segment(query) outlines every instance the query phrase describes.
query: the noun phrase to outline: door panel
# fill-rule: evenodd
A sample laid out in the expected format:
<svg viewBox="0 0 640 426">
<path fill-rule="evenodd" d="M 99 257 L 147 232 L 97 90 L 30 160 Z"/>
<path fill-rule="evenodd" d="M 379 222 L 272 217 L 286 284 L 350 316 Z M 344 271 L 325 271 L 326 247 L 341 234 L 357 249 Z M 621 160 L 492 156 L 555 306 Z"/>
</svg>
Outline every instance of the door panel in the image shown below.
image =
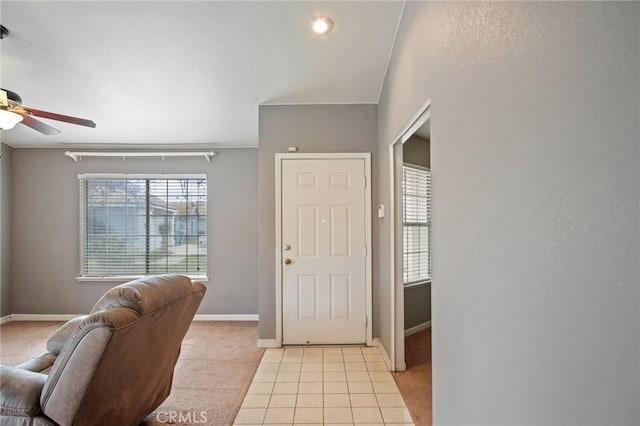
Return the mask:
<svg viewBox="0 0 640 426">
<path fill-rule="evenodd" d="M 317 254 L 318 237 L 317 239 L 318 229 L 318 216 L 317 214 L 318 206 L 314 205 L 297 205 L 297 223 L 298 227 L 297 231 L 298 241 L 298 257 L 316 257 L 318 253 Z"/>
<path fill-rule="evenodd" d="M 282 202 L 282 308 L 283 344 L 360 344 L 366 342 L 366 272 L 365 163 L 363 159 L 282 159 Z"/>
<path fill-rule="evenodd" d="M 351 217 L 350 206 L 346 205 L 332 205 L 330 208 L 330 230 L 331 234 L 330 253 L 331 257 L 340 256 L 350 256 L 351 250 Z"/>
<path fill-rule="evenodd" d="M 350 310 L 351 304 L 350 296 L 351 294 L 351 277 L 348 275 L 331 275 L 331 319 L 351 319 L 351 314 Z"/>
<path fill-rule="evenodd" d="M 298 320 L 313 319 L 318 319 L 318 304 L 319 300 L 318 289 L 318 275 L 300 275 L 298 278 L 298 304 L 297 302 L 298 316 Z"/>
</svg>

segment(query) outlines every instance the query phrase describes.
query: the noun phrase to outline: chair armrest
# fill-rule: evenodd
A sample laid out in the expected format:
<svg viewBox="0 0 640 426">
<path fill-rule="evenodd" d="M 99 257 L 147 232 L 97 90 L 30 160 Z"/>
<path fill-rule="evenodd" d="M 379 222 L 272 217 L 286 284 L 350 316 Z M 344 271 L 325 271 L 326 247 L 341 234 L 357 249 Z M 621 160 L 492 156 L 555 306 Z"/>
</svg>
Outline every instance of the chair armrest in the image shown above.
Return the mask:
<svg viewBox="0 0 640 426">
<path fill-rule="evenodd" d="M 72 336 L 79 326 L 87 317 L 87 315 L 83 315 L 72 319 L 67 322 L 57 329 L 52 336 L 48 339 L 46 347 L 48 351 L 56 355 L 57 355 L 61 352 L 63 347 Z"/>
<path fill-rule="evenodd" d="M 16 368 L 29 371 L 39 373 L 47 374 L 48 371 L 54 363 L 57 357 L 54 353 L 47 352 L 14 367 Z"/>
<path fill-rule="evenodd" d="M 0 414 L 12 416 L 21 416 L 34 417 L 40 410 L 39 401 L 41 392 L 48 375 L 42 374 L 7 366 L 0 366 Z"/>
</svg>

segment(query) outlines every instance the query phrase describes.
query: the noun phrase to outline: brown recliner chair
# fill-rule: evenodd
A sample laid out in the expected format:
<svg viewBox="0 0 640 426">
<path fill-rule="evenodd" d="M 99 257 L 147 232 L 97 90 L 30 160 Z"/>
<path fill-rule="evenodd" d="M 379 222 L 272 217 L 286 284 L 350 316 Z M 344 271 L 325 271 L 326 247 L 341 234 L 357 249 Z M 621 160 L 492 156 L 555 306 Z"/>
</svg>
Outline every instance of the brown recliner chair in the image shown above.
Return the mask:
<svg viewBox="0 0 640 426">
<path fill-rule="evenodd" d="M 192 283 L 188 277 L 177 275 L 164 275 L 145 278 L 117 286 L 106 293 L 95 305 L 89 315 L 72 320 L 60 328 L 47 343 L 48 353 L 16 367 L 0 366 L 0 425 L 118 425 L 125 426 L 138 424 L 164 401 L 170 392 L 174 368 L 179 355 L 181 344 L 206 290 L 202 283 Z"/>
</svg>

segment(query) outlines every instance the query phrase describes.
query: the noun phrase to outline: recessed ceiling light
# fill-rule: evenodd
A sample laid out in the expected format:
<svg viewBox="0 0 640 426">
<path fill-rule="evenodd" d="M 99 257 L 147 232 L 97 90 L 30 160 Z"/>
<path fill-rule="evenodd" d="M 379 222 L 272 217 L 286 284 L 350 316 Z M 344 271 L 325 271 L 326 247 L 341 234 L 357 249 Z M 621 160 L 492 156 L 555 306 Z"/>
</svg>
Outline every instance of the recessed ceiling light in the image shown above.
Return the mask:
<svg viewBox="0 0 640 426">
<path fill-rule="evenodd" d="M 322 35 L 327 34 L 332 30 L 333 26 L 333 22 L 330 18 L 323 16 L 319 16 L 313 18 L 310 22 L 309 26 L 312 32 L 316 34 Z"/>
</svg>

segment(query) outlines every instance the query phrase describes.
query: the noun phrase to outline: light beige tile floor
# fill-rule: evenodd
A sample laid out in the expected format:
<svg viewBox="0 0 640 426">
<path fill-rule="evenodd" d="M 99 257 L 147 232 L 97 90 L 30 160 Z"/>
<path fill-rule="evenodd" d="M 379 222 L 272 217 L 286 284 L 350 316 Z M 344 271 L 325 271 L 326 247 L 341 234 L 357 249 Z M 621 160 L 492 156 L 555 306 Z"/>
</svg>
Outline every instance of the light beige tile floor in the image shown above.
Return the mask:
<svg viewBox="0 0 640 426">
<path fill-rule="evenodd" d="M 391 374 L 387 371 L 384 361 L 377 348 L 361 347 L 293 347 L 289 348 L 267 349 L 258 368 L 251 385 L 233 425 L 358 425 L 413 425 L 412 419 L 404 403 Z"/>
</svg>

